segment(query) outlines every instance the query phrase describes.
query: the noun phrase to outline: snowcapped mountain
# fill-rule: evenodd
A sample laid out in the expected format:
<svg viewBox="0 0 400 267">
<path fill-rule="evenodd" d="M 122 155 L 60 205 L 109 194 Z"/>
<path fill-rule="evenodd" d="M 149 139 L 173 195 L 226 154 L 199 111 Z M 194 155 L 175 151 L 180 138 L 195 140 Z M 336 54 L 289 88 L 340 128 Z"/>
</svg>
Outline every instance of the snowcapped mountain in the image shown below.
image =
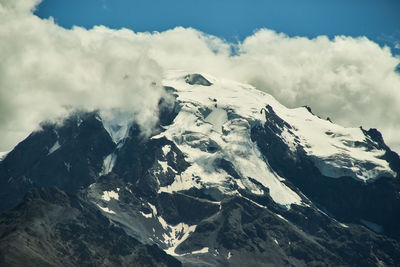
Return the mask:
<svg viewBox="0 0 400 267">
<path fill-rule="evenodd" d="M 386 146 L 380 133 L 376 129 L 345 128 L 314 115 L 307 106 L 289 110 L 271 96 L 248 85 L 216 78 L 205 74 L 192 74 L 180 71 L 170 71 L 164 78 L 165 97 L 159 103 L 159 123 L 150 136 L 145 135 L 129 113 L 122 111 L 74 113 L 61 124 L 43 123 L 42 130 L 33 133 L 0 160 L 0 233 L 0 264 L 18 266 L 30 261 L 34 265 L 80 265 L 203 266 L 311 266 L 317 265 L 394 266 L 400 262 L 400 230 L 397 224 L 400 218 L 400 157 Z"/>
</svg>

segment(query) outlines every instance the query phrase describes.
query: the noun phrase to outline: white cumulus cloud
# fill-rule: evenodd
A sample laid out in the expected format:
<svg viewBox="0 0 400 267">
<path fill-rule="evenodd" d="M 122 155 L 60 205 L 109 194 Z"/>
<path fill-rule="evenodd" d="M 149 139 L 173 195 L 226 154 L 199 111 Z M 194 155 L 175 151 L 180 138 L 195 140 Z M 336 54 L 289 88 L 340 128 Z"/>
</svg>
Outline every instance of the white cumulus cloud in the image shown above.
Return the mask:
<svg viewBox="0 0 400 267">
<path fill-rule="evenodd" d="M 161 87 L 162 69 L 156 62 L 147 56 L 146 47 L 130 39 L 131 31 L 115 31 L 100 27 L 90 31 L 77 27 L 72 30 L 67 30 L 58 26 L 51 20 L 42 20 L 32 14 L 31 10 L 35 5 L 35 1 L 2 1 L 0 3 L 0 142 L 0 150 L 8 150 L 25 136 L 35 129 L 42 120 L 54 119 L 75 108 L 90 110 L 107 110 L 118 108 L 131 112 L 143 129 L 150 129 L 157 121 L 157 105 L 162 92 Z"/>
<path fill-rule="evenodd" d="M 339 36 L 332 39 L 322 36 L 316 38 L 292 37 L 263 28 L 239 43 L 231 43 L 193 29 L 180 27 L 159 33 L 136 33 L 129 29 L 112 30 L 100 25 L 89 30 L 77 27 L 67 30 L 59 27 L 51 20 L 42 20 L 30 13 L 37 0 L 18 0 L 14 1 L 0 0 L 0 150 L 8 148 L 37 125 L 38 121 L 47 118 L 49 114 L 63 114 L 65 106 L 82 107 L 89 109 L 122 107 L 130 109 L 146 129 L 155 123 L 154 115 L 160 94 L 159 88 L 150 85 L 154 82 L 159 84 L 163 71 L 169 69 L 182 69 L 187 71 L 202 72 L 251 84 L 271 94 L 288 107 L 310 105 L 314 112 L 322 117 L 329 117 L 335 122 L 346 126 L 357 127 L 361 125 L 365 128 L 374 127 L 382 131 L 385 139 L 391 147 L 400 152 L 400 76 L 395 70 L 400 60 L 392 55 L 389 48 L 383 48 L 364 37 L 355 38 Z"/>
</svg>

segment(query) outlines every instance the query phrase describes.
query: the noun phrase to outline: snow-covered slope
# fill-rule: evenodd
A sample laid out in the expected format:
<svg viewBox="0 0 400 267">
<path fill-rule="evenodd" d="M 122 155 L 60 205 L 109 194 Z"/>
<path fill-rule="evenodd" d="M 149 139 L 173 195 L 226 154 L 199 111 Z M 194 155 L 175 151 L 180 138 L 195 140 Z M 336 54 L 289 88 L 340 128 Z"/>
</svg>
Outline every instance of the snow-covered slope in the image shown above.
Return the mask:
<svg viewBox="0 0 400 267">
<path fill-rule="evenodd" d="M 271 196 L 279 202 L 283 204 L 299 202 L 299 198 L 279 182 L 282 178 L 277 176 L 262 159 L 259 153 L 250 140 L 250 129 L 253 125 L 265 123 L 265 109 L 267 105 L 271 106 L 277 115 L 288 124 L 282 127 L 282 138 L 294 152 L 299 145 L 313 158 L 317 166 L 324 175 L 335 178 L 343 176 L 348 176 L 365 181 L 377 178 L 381 176 L 391 176 L 395 175 L 385 160 L 381 159 L 385 151 L 374 146 L 374 142 L 359 128 L 346 128 L 332 123 L 314 115 L 305 107 L 290 109 L 283 106 L 270 95 L 260 91 L 251 86 L 202 74 L 202 75 L 213 84 L 209 86 L 191 85 L 185 82 L 185 78 L 189 73 L 177 71 L 167 73 L 163 85 L 175 88 L 182 109 L 173 123 L 163 135 L 174 141 L 192 158 L 192 162 L 202 161 L 202 166 L 210 166 L 206 162 L 211 159 L 219 156 L 233 161 L 243 177 L 251 177 L 256 179 L 261 183 L 271 189 Z M 198 144 L 204 142 L 215 142 L 221 149 L 213 154 L 202 152 Z M 192 173 L 208 171 L 200 168 Z M 222 179 L 215 177 L 210 179 L 214 181 Z M 285 196 L 278 200 L 278 195 Z"/>
<path fill-rule="evenodd" d="M 293 203 L 300 204 L 302 199 L 283 183 L 283 178 L 279 177 L 264 160 L 256 145 L 250 138 L 250 130 L 253 124 L 265 122 L 265 117 L 260 111 L 268 103 L 278 104 L 273 98 L 251 87 L 230 81 L 218 80 L 206 75 L 202 75 L 213 84 L 209 86 L 197 85 L 191 85 L 186 82 L 187 73 L 177 72 L 168 73 L 163 85 L 175 88 L 178 96 L 177 100 L 181 108 L 172 125 L 167 127 L 166 131 L 151 138 L 159 138 L 164 136 L 175 143 L 187 156 L 187 161 L 192 165 L 176 179 L 172 185 L 159 188 L 163 192 L 170 192 L 184 190 L 194 187 L 218 187 L 223 193 L 234 194 L 238 192 L 229 184 L 235 184 L 240 188 L 245 188 L 255 194 L 263 194 L 262 190 L 254 183 L 248 179 L 253 178 L 265 187 L 269 188 L 271 197 L 278 203 L 288 207 Z M 233 165 L 231 174 L 221 170 L 220 159 Z M 193 179 L 200 176 L 200 180 Z"/>
</svg>

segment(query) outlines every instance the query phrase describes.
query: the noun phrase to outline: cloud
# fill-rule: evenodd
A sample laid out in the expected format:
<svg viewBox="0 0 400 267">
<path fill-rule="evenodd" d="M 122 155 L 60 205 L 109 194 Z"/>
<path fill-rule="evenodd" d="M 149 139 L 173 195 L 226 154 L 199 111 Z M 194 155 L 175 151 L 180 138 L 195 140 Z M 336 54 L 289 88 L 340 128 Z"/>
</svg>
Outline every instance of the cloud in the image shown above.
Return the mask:
<svg viewBox="0 0 400 267">
<path fill-rule="evenodd" d="M 301 37 L 291 37 L 266 29 L 259 30 L 240 43 L 230 44 L 212 36 L 206 35 L 193 29 L 176 28 L 172 30 L 147 36 L 151 53 L 164 69 L 175 68 L 205 72 L 251 84 L 258 88 L 271 94 L 287 107 L 294 107 L 308 105 L 321 117 L 329 117 L 336 123 L 349 127 L 377 128 L 382 132 L 387 143 L 393 148 L 400 152 L 400 76 L 395 70 L 400 60 L 392 55 L 389 48 L 380 46 L 364 37 L 357 38 L 338 36 L 333 39 L 323 36 L 312 39 Z"/>
<path fill-rule="evenodd" d="M 238 59 L 238 64 L 246 66 L 241 71 L 251 70 L 243 74 L 242 79 L 246 79 L 255 86 L 269 92 L 285 105 L 292 107 L 303 105 L 310 105 L 317 114 L 324 117 L 330 117 L 336 122 L 343 125 L 355 127 L 359 126 L 379 128 L 390 145 L 400 152 L 400 79 L 400 75 L 394 70 L 400 62 L 399 58 L 393 57 L 389 49 L 380 47 L 375 43 L 363 37 L 355 38 L 340 36 L 331 40 L 323 36 L 314 39 L 300 38 L 291 38 L 266 30 L 262 30 L 245 40 L 241 47 L 241 54 Z"/>
<path fill-rule="evenodd" d="M 76 27 L 69 31 L 56 25 L 52 19 L 42 20 L 32 14 L 31 11 L 35 5 L 35 1 L 0 1 L 0 12 L 0 151 L 9 149 L 38 126 L 39 122 L 56 118 L 75 108 L 90 110 L 100 109 L 105 110 L 119 108 L 131 113 L 144 130 L 149 130 L 156 122 L 157 105 L 162 92 L 161 87 L 162 69 L 156 62 L 147 56 L 146 48 L 141 44 L 137 44 L 125 36 L 132 32 L 109 30 L 101 27 L 91 31 Z"/>
<path fill-rule="evenodd" d="M 334 122 L 347 126 L 357 127 L 361 125 L 366 128 L 375 127 L 382 131 L 385 139 L 390 146 L 400 152 L 400 75 L 394 71 L 400 60 L 392 55 L 389 48 L 383 48 L 364 37 L 356 38 L 341 36 L 332 39 L 322 36 L 312 39 L 301 37 L 290 37 L 263 28 L 239 43 L 230 43 L 190 28 L 176 28 L 164 32 L 136 33 L 128 29 L 114 30 L 101 26 L 88 30 L 77 27 L 67 30 L 55 25 L 52 20 L 41 20 L 30 13 L 36 1 L 23 0 L 13 1 L 0 0 L 0 131 L 4 141 L 0 145 L 0 150 L 15 143 L 24 134 L 28 133 L 38 122 L 49 114 L 62 114 L 68 105 L 90 108 L 111 108 L 120 106 L 132 110 L 148 129 L 153 122 L 160 90 L 151 86 L 152 81 L 159 82 L 165 69 L 180 69 L 196 72 L 204 72 L 220 77 L 232 79 L 251 84 L 271 94 L 286 106 L 293 107 L 309 104 L 319 116 L 332 118 Z"/>
</svg>

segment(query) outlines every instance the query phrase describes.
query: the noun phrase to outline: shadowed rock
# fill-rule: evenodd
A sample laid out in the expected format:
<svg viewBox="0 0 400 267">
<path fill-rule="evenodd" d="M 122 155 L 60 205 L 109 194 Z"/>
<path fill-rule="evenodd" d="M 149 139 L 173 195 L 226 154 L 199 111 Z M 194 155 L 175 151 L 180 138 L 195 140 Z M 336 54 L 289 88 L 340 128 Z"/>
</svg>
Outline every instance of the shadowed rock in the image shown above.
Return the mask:
<svg viewBox="0 0 400 267">
<path fill-rule="evenodd" d="M 195 85 L 210 86 L 213 84 L 210 82 L 205 78 L 202 75 L 198 74 L 189 74 L 184 77 L 186 83 L 187 83 L 191 85 Z"/>
</svg>

